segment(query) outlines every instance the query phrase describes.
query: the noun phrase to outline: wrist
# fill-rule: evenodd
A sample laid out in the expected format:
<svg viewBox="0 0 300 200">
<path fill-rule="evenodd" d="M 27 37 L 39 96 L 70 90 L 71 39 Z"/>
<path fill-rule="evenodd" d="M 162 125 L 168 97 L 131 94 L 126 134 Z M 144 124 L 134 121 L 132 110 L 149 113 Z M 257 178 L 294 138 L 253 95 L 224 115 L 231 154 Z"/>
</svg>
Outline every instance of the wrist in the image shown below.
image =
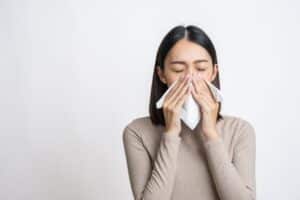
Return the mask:
<svg viewBox="0 0 300 200">
<path fill-rule="evenodd" d="M 217 140 L 219 137 L 218 133 L 216 132 L 218 131 L 213 131 L 204 133 L 203 134 L 206 141 L 210 141 Z"/>
<path fill-rule="evenodd" d="M 168 130 L 164 132 L 165 134 L 170 135 L 178 135 L 180 134 L 176 131 Z"/>
</svg>

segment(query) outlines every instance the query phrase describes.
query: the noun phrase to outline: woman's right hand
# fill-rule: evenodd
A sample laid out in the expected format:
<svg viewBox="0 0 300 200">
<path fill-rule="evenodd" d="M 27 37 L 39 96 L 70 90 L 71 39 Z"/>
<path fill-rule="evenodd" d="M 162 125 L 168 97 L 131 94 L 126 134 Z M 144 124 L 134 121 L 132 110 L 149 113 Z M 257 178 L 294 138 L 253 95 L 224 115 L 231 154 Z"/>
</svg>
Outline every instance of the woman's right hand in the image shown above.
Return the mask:
<svg viewBox="0 0 300 200">
<path fill-rule="evenodd" d="M 183 104 L 187 98 L 189 93 L 191 92 L 190 81 L 191 83 L 191 75 L 188 74 L 183 77 L 180 77 L 179 80 L 169 92 L 166 96 L 163 105 L 163 111 L 166 127 L 165 133 L 168 134 L 174 134 L 179 135 L 181 130 L 181 123 L 180 119 L 181 109 Z"/>
</svg>

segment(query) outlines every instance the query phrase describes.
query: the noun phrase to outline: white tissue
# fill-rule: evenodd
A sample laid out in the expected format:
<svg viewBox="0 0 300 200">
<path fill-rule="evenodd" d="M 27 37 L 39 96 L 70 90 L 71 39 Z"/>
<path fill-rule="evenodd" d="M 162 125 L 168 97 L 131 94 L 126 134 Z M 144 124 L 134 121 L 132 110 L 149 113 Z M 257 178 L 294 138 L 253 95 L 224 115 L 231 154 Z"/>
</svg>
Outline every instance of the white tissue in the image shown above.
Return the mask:
<svg viewBox="0 0 300 200">
<path fill-rule="evenodd" d="M 198 104 L 194 99 L 191 93 L 189 95 L 183 105 L 182 108 L 180 117 L 188 127 L 192 130 L 196 127 L 201 118 L 200 106 Z M 216 101 L 219 102 L 223 101 L 223 98 L 221 93 L 219 89 L 214 86 L 213 84 L 208 81 L 204 79 L 209 86 L 210 89 Z M 162 107 L 165 97 L 178 80 L 175 80 L 170 86 L 167 90 L 156 103 L 156 108 L 158 109 Z"/>
</svg>

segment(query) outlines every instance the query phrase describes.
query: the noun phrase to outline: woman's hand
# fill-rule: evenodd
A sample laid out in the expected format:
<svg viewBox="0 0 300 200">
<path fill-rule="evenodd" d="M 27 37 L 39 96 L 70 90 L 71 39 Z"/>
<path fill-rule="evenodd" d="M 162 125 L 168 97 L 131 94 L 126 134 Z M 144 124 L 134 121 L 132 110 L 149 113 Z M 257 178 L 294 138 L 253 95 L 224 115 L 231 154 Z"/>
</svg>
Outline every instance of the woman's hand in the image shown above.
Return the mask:
<svg viewBox="0 0 300 200">
<path fill-rule="evenodd" d="M 212 94 L 209 87 L 205 81 L 201 76 L 200 74 L 196 74 L 198 75 L 193 75 L 192 80 L 192 86 L 191 92 L 194 98 L 200 106 L 201 108 L 201 122 L 200 127 L 204 134 L 208 140 L 217 138 L 218 136 L 216 127 L 216 123 L 219 105 L 219 104 L 215 99 Z"/>
<path fill-rule="evenodd" d="M 179 135 L 181 130 L 181 123 L 180 119 L 181 109 L 183 104 L 191 91 L 190 82 L 191 84 L 191 76 L 189 75 L 185 75 L 184 77 L 180 77 L 179 80 L 169 92 L 166 96 L 163 105 L 163 112 L 166 125 L 166 133 L 176 134 Z"/>
</svg>

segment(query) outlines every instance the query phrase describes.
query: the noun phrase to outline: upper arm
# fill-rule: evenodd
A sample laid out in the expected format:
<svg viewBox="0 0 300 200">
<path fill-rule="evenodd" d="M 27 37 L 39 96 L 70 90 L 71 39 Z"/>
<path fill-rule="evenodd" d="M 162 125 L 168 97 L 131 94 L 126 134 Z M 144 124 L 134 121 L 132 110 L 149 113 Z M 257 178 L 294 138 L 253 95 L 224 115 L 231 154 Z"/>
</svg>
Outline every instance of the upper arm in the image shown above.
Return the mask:
<svg viewBox="0 0 300 200">
<path fill-rule="evenodd" d="M 139 199 L 142 195 L 144 189 L 151 174 L 152 165 L 150 156 L 146 150 L 141 138 L 133 129 L 128 126 L 126 126 L 123 131 L 123 142 L 126 158 L 128 170 L 129 177 L 132 191 L 135 198 L 135 199 Z"/>
<path fill-rule="evenodd" d="M 233 163 L 239 172 L 240 175 L 247 188 L 247 189 L 251 190 L 254 195 L 255 195 L 256 191 L 255 169 L 256 155 L 256 139 L 255 130 L 253 126 L 248 122 L 244 120 L 241 126 L 238 130 L 239 132 L 239 136 L 235 145 L 234 150 L 233 159 Z"/>
</svg>

